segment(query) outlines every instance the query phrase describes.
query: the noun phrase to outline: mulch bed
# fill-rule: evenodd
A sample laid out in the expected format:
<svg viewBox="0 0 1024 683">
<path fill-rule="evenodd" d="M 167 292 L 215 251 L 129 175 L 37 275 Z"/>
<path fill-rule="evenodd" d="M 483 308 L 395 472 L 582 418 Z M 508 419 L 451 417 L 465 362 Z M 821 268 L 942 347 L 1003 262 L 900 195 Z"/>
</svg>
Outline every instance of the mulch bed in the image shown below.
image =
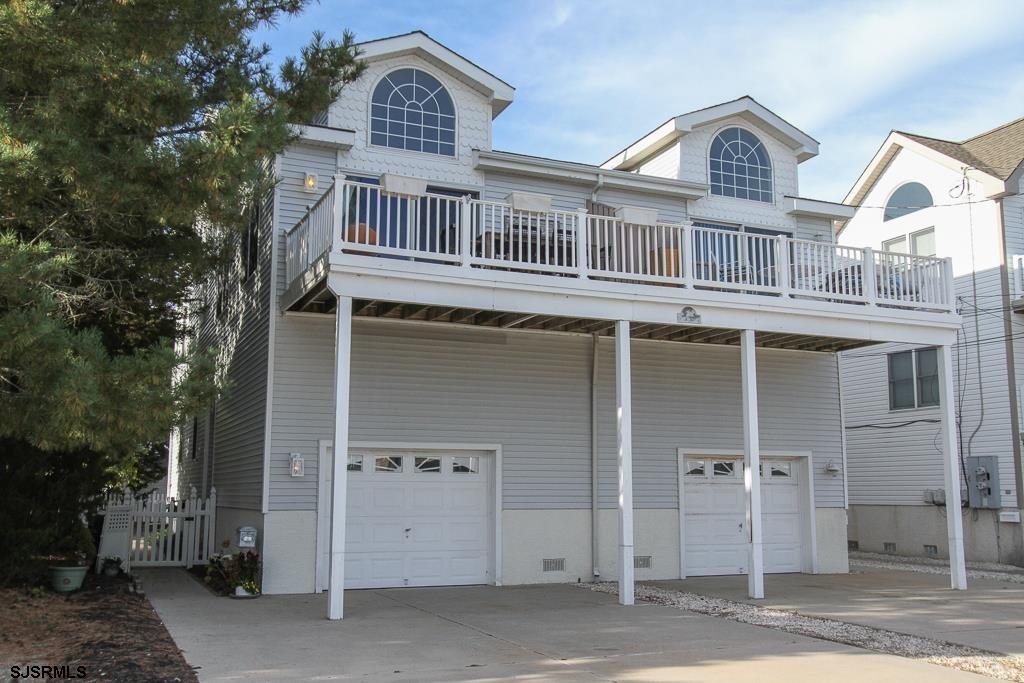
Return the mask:
<svg viewBox="0 0 1024 683">
<path fill-rule="evenodd" d="M 197 683 L 198 679 L 147 599 L 129 592 L 129 581 L 123 577 L 113 578 L 88 574 L 82 590 L 68 595 L 35 589 L 17 588 L 0 589 L 0 681 L 13 679 L 12 666 L 24 667 L 31 664 L 69 667 L 68 677 L 83 681 L 149 681 L 163 683 L 182 682 Z M 77 678 L 77 666 L 84 667 L 85 677 Z"/>
</svg>

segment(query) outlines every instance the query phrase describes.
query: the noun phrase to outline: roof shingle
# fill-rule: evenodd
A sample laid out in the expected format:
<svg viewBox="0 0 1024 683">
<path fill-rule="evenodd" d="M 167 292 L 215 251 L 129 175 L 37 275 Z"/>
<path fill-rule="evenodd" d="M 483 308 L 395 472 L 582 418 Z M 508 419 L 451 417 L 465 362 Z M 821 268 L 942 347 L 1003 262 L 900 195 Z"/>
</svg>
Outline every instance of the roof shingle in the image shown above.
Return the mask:
<svg viewBox="0 0 1024 683">
<path fill-rule="evenodd" d="M 960 142 L 956 142 L 923 136 L 901 131 L 897 132 L 921 144 L 972 167 L 1004 180 L 1008 179 L 1024 161 L 1024 117 Z"/>
</svg>

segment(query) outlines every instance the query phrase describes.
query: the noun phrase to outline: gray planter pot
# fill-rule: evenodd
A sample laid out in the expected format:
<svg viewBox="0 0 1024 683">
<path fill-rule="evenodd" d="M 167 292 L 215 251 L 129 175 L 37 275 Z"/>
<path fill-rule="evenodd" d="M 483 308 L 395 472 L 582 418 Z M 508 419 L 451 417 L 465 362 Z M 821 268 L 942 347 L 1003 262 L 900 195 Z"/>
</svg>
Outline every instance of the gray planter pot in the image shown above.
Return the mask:
<svg viewBox="0 0 1024 683">
<path fill-rule="evenodd" d="M 54 566 L 49 568 L 49 576 L 53 590 L 57 592 L 72 592 L 80 589 L 82 585 L 87 569 L 85 566 Z"/>
</svg>

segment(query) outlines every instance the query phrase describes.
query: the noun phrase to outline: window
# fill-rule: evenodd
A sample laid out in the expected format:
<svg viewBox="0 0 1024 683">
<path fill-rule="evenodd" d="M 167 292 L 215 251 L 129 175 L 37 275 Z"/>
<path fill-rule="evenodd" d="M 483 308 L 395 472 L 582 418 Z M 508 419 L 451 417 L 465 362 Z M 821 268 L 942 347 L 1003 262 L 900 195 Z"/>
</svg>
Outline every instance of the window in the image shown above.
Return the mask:
<svg viewBox="0 0 1024 683">
<path fill-rule="evenodd" d="M 933 205 L 932 196 L 925 186 L 916 182 L 909 182 L 896 189 L 892 194 L 886 204 L 883 219 L 887 221 L 903 216 Z"/>
<path fill-rule="evenodd" d="M 347 471 L 354 472 L 359 472 L 363 471 L 363 455 L 348 455 Z"/>
<path fill-rule="evenodd" d="M 939 405 L 939 396 L 937 354 L 936 348 L 927 348 L 889 354 L 888 361 L 890 411 L 894 410 Z"/>
<path fill-rule="evenodd" d="M 705 476 L 705 464 L 703 460 L 686 460 L 685 472 L 686 476 Z"/>
<path fill-rule="evenodd" d="M 771 462 L 769 468 L 770 476 L 775 477 L 786 478 L 791 476 L 791 463 L 786 461 L 782 461 L 780 462 Z"/>
<path fill-rule="evenodd" d="M 465 456 L 463 457 L 454 457 L 452 460 L 452 473 L 458 473 L 473 474 L 478 473 L 479 469 L 479 457 L 475 456 Z"/>
<path fill-rule="evenodd" d="M 415 471 L 422 473 L 441 473 L 441 462 L 440 458 L 434 457 L 415 457 L 414 460 Z"/>
<path fill-rule="evenodd" d="M 899 237 L 888 240 L 882 242 L 882 251 L 900 253 L 907 253 L 907 241 L 906 236 L 899 236 Z"/>
<path fill-rule="evenodd" d="M 419 152 L 424 152 L 455 157 L 455 111 L 452 99 L 448 92 L 436 78 L 425 72 L 411 68 L 402 68 L 388 73 L 378 84 L 373 93 L 371 105 L 371 144 Z"/>
<path fill-rule="evenodd" d="M 402 469 L 402 458 L 399 456 L 379 456 L 375 458 L 375 472 L 400 472 Z"/>
<path fill-rule="evenodd" d="M 747 130 L 732 126 L 720 132 L 711 143 L 709 158 L 711 194 L 773 203 L 772 178 L 772 166 L 766 150 L 759 139 Z"/>
<path fill-rule="evenodd" d="M 903 254 L 911 254 L 919 256 L 937 256 L 935 229 L 931 227 L 908 234 L 898 236 L 882 242 L 882 250 L 886 252 L 893 252 Z"/>
<path fill-rule="evenodd" d="M 911 253 L 915 255 L 924 256 L 936 256 L 935 232 L 933 227 L 910 234 Z"/>
<path fill-rule="evenodd" d="M 193 416 L 192 423 L 190 449 L 190 456 L 194 461 L 197 457 L 198 437 L 198 418 Z"/>
<path fill-rule="evenodd" d="M 712 469 L 713 476 L 717 477 L 726 476 L 730 477 L 734 475 L 736 462 L 731 460 L 727 460 L 723 461 L 714 461 Z"/>
<path fill-rule="evenodd" d="M 259 227 L 261 220 L 262 212 L 259 204 L 255 202 L 248 212 L 248 222 L 242 235 L 240 249 L 242 260 L 242 276 L 243 281 L 251 278 L 258 264 L 259 234 Z"/>
</svg>

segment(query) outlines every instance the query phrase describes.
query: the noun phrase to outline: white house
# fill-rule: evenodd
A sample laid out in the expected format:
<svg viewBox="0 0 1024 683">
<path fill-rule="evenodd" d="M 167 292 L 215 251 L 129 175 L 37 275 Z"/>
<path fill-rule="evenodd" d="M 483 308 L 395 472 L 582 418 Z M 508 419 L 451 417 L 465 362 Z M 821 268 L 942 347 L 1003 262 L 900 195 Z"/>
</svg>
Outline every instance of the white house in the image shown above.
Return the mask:
<svg viewBox="0 0 1024 683">
<path fill-rule="evenodd" d="M 963 319 L 953 348 L 954 410 L 958 439 L 958 466 L 962 475 L 966 551 L 968 559 L 1024 563 L 1021 517 L 1022 460 L 1019 399 L 1024 378 L 1024 318 L 1020 317 L 1024 252 L 1024 118 L 958 143 L 899 132 L 891 132 L 844 201 L 858 209 L 839 231 L 839 243 L 952 259 L 957 306 Z M 925 344 L 883 346 L 843 353 L 842 391 L 846 422 L 850 514 L 849 539 L 861 549 L 913 555 L 946 555 L 947 548 L 944 530 L 950 498 L 942 472 L 941 419 L 946 410 L 935 388 L 935 350 Z"/>
<path fill-rule="evenodd" d="M 909 256 L 898 265 L 879 261 L 866 249 L 835 246 L 831 222 L 854 215 L 849 207 L 799 197 L 797 165 L 818 153 L 818 142 L 747 96 L 674 118 L 600 166 L 492 150 L 492 122 L 513 101 L 513 87 L 419 31 L 362 44 L 368 71 L 274 163 L 279 183 L 251 222 L 235 270 L 207 291 L 199 342 L 219 348 L 233 388 L 210 412 L 185 425 L 171 466 L 173 487 L 217 485 L 218 537 L 229 541 L 242 524 L 259 529 L 266 593 L 330 592 L 330 617 L 341 617 L 345 588 L 618 580 L 628 605 L 634 580 L 710 574 L 748 574 L 751 595 L 761 596 L 765 572 L 847 572 L 847 500 L 837 352 L 883 341 L 937 346 L 948 393 L 951 348 L 961 319 L 954 313 L 947 259 Z M 873 273 L 899 270 L 919 283 L 913 290 L 876 287 Z M 948 477 L 956 478 L 952 413 L 942 416 Z M 964 587 L 964 571 L 954 552 L 953 586 Z M 957 545 L 959 517 L 952 517 L 948 533 Z"/>
</svg>

